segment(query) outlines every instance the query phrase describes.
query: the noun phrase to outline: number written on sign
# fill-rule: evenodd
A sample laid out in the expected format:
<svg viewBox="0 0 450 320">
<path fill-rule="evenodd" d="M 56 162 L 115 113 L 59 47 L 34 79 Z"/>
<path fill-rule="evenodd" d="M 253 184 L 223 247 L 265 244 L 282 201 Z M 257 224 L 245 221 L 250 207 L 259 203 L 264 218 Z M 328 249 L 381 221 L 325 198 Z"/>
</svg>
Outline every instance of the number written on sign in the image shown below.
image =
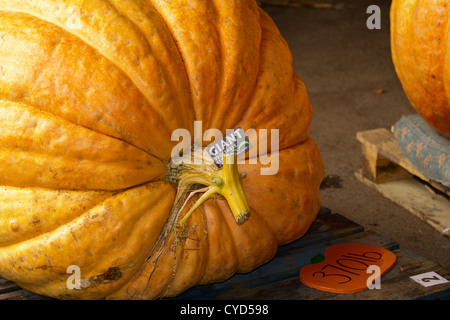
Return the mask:
<svg viewBox="0 0 450 320">
<path fill-rule="evenodd" d="M 314 263 L 303 267 L 300 272 L 300 281 L 309 286 L 324 291 L 339 293 L 348 293 L 361 291 L 367 289 L 379 288 L 378 285 L 373 286 L 373 281 L 377 282 L 381 276 L 391 268 L 396 260 L 395 254 L 390 251 L 383 248 L 361 244 L 340 244 L 329 247 L 325 252 L 325 260 L 319 263 Z"/>
</svg>

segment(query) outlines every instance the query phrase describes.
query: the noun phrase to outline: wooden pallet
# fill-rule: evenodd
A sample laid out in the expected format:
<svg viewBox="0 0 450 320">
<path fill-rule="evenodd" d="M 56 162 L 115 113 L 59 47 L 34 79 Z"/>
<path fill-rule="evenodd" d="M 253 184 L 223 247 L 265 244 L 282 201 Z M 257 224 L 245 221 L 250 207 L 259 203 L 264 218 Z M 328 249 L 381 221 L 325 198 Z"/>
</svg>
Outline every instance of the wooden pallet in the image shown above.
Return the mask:
<svg viewBox="0 0 450 320">
<path fill-rule="evenodd" d="M 450 299 L 450 283 L 425 288 L 412 280 L 408 277 L 430 271 L 434 271 L 450 280 L 450 268 L 445 268 L 416 255 L 405 249 L 400 249 L 398 244 L 370 231 L 365 231 L 363 227 L 338 214 L 332 214 L 327 208 L 322 208 L 321 213 L 306 235 L 301 239 L 287 246 L 281 247 L 275 258 L 268 263 L 248 274 L 239 274 L 224 282 L 194 287 L 178 297 L 165 300 L 268 300 L 305 300 L 328 299 L 379 299 L 383 300 L 396 299 L 412 300 L 417 299 Z M 334 294 L 313 289 L 308 287 L 299 281 L 299 272 L 301 267 L 311 263 L 311 259 L 318 254 L 324 254 L 327 247 L 340 243 L 363 243 L 382 247 L 393 251 L 397 257 L 396 265 L 381 279 L 381 289 L 374 289 L 352 294 Z M 4 280 L 0 280 L 0 300 L 5 299 L 47 299 L 21 289 L 11 282 Z"/>
<path fill-rule="evenodd" d="M 395 138 L 389 130 L 380 127 L 379 129 L 357 132 L 357 140 L 361 143 L 362 153 L 362 168 L 355 173 L 356 178 L 368 186 L 376 190 L 390 200 L 406 209 L 413 214 L 431 225 L 446 236 L 450 236 L 450 190 L 441 184 L 428 178 L 415 168 L 413 164 L 408 160 L 399 147 Z"/>
</svg>

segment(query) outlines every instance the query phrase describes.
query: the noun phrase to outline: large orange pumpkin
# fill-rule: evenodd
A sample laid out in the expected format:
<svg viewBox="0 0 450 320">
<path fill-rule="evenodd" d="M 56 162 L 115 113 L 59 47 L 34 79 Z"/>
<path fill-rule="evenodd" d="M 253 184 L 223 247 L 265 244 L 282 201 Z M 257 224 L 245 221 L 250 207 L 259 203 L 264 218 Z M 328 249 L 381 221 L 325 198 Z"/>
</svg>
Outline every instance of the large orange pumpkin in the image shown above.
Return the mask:
<svg viewBox="0 0 450 320">
<path fill-rule="evenodd" d="M 278 246 L 294 241 L 304 235 L 316 217 L 320 207 L 319 186 L 325 170 L 317 146 L 309 136 L 312 112 L 305 86 L 293 70 L 289 48 L 271 19 L 251 0 L 89 0 L 0 0 L 0 275 L 33 292 L 62 299 L 149 299 L 178 295 L 194 285 L 226 280 L 236 273 L 249 272 L 273 258 Z M 249 137 L 253 146 L 270 139 L 270 135 L 259 129 L 279 129 L 279 148 L 269 156 L 279 156 L 279 171 L 273 175 L 261 175 L 262 161 L 237 163 L 226 157 L 222 170 L 213 164 L 203 166 L 175 165 L 170 153 L 178 141 L 170 141 L 173 130 L 185 128 L 193 135 L 194 120 L 202 121 L 203 129 L 251 129 Z M 68 286 L 73 266 L 79 267 L 79 287 Z"/>
<path fill-rule="evenodd" d="M 449 103 L 450 95 L 450 40 L 449 36 L 450 26 L 450 4 L 448 0 L 393 0 L 391 8 L 391 45 L 393 62 L 398 76 L 403 86 L 405 92 L 414 109 L 433 127 L 443 135 L 450 139 L 450 107 Z"/>
</svg>

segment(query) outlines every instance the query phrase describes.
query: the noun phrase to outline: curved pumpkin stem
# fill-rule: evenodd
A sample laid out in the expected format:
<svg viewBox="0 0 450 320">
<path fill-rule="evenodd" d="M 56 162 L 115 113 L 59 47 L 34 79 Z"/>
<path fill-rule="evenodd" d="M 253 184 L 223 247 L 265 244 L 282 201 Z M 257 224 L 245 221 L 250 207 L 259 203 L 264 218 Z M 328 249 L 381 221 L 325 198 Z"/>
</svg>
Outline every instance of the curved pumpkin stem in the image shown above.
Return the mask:
<svg viewBox="0 0 450 320">
<path fill-rule="evenodd" d="M 207 162 L 205 166 L 200 166 L 187 161 L 178 164 L 170 163 L 167 178 L 171 182 L 176 184 L 178 188 L 177 195 L 178 200 L 183 193 L 190 189 L 189 186 L 196 184 L 207 186 L 204 193 L 194 204 L 179 222 L 177 226 L 184 228 L 186 222 L 194 211 L 202 204 L 213 195 L 218 194 L 222 195 L 226 200 L 234 216 L 236 221 L 239 225 L 245 222 L 250 216 L 250 209 L 245 196 L 241 181 L 241 176 L 238 171 L 237 166 L 237 155 L 234 153 L 223 155 L 223 167 L 219 168 L 211 162 Z M 195 154 L 191 154 L 190 160 L 199 156 Z M 183 210 L 183 206 L 179 211 Z"/>
<path fill-rule="evenodd" d="M 237 157 L 235 153 L 229 155 L 225 155 L 223 158 L 223 168 L 219 176 L 224 182 L 221 190 L 219 193 L 225 197 L 236 220 L 239 225 L 245 222 L 249 218 L 250 214 L 250 209 L 245 196 L 241 181 L 241 177 L 237 169 Z"/>
</svg>

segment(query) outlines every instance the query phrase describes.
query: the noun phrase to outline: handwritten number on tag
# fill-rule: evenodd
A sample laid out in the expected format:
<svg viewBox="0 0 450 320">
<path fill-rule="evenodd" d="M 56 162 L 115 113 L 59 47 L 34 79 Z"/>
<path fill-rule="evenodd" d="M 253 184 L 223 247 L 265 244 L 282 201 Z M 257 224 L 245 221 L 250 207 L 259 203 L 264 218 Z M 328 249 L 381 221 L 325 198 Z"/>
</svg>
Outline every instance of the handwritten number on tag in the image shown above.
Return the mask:
<svg viewBox="0 0 450 320">
<path fill-rule="evenodd" d="M 432 276 L 434 277 L 428 278 L 426 277 L 421 279 L 421 281 L 426 282 L 434 281 L 439 280 L 441 279 L 436 276 Z"/>
<path fill-rule="evenodd" d="M 391 268 L 396 260 L 395 254 L 383 248 L 363 244 L 347 243 L 330 246 L 325 250 L 325 260 L 304 266 L 300 271 L 300 281 L 313 288 L 325 291 L 339 293 L 349 293 L 362 291 L 372 287 L 372 283 L 378 281 L 376 288 L 380 288 L 379 282 L 379 278 Z M 375 267 L 379 270 L 376 276 L 371 275 L 369 286 L 368 283 L 369 275 L 368 270 Z"/>
</svg>

